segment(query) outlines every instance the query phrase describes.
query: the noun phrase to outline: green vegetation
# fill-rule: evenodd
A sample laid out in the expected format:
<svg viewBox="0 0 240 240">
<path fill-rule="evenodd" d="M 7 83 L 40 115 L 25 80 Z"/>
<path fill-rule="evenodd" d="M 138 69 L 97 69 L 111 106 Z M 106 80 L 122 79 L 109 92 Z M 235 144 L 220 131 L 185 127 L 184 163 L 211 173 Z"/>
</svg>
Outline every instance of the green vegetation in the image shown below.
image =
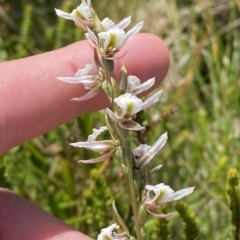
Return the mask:
<svg viewBox="0 0 240 240">
<path fill-rule="evenodd" d="M 186 239 L 239 239 L 239 226 L 232 227 L 232 223 L 239 224 L 239 220 L 234 222 L 231 210 L 240 208 L 239 200 L 230 203 L 231 193 L 227 186 L 227 171 L 232 168 L 240 169 L 240 14 L 240 0 L 139 0 L 103 1 L 91 0 L 101 18 L 107 16 L 117 21 L 126 16 L 133 15 L 133 24 L 143 19 L 145 23 L 143 31 L 154 33 L 163 39 L 169 49 L 171 56 L 171 66 L 168 76 L 160 88 L 164 89 L 165 95 L 161 103 L 144 112 L 144 124 L 148 129 L 146 133 L 136 136 L 145 140 L 150 145 L 163 133 L 167 131 L 169 135 L 169 141 L 152 162 L 165 165 L 156 177 L 156 183 L 163 182 L 176 190 L 190 186 L 196 186 L 193 194 L 184 199 L 185 205 L 181 206 L 185 220 L 188 213 L 193 217 L 194 222 L 191 222 L 199 233 L 197 238 L 185 238 Z M 122 182 L 122 173 L 118 171 L 118 162 L 114 160 L 100 164 L 86 165 L 77 162 L 76 160 L 92 158 L 92 152 L 69 147 L 69 142 L 85 140 L 95 126 L 103 120 L 103 113 L 85 114 L 85 115 L 27 143 L 15 148 L 0 158 L 0 186 L 8 188 L 38 204 L 42 208 L 95 239 L 101 228 L 107 226 L 111 219 L 111 204 L 113 195 L 120 213 L 128 222 L 128 206 L 120 206 L 125 198 Z M 0 1 L 0 61 L 10 60 L 44 52 L 61 47 L 84 38 L 83 32 L 75 27 L 73 22 L 56 17 L 54 8 L 70 11 L 81 2 L 76 0 L 63 0 L 59 1 L 47 0 L 16 0 Z M 162 221 L 151 218 L 146 227 L 151 235 L 149 239 L 166 239 L 184 239 L 184 230 L 180 216 L 177 212 L 172 218 Z M 175 211 L 173 203 L 168 205 L 164 211 L 168 212 Z"/>
</svg>

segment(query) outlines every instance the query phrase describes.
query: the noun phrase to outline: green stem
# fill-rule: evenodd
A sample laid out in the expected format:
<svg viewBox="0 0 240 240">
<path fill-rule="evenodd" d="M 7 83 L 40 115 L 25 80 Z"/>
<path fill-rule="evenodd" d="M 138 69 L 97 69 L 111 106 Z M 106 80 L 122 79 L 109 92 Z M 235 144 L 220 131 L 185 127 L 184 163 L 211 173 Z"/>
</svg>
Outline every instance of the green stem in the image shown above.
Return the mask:
<svg viewBox="0 0 240 240">
<path fill-rule="evenodd" d="M 126 166 L 128 171 L 126 174 L 127 185 L 129 194 L 130 201 L 132 208 L 134 217 L 134 221 L 137 238 L 137 240 L 144 240 L 144 239 L 141 232 L 141 227 L 139 223 L 138 209 L 139 207 L 138 206 L 137 197 L 135 191 L 133 175 L 132 166 L 132 158 L 131 145 L 129 135 L 128 137 L 124 139 L 122 144 L 123 160 L 124 165 Z"/>
<path fill-rule="evenodd" d="M 138 197 L 137 199 L 134 183 L 133 172 L 132 167 L 132 155 L 131 144 L 129 135 L 129 131 L 121 128 L 116 124 L 116 129 L 119 135 L 119 136 L 122 140 L 122 146 L 121 144 L 122 152 L 122 161 L 125 166 L 127 169 L 127 171 L 124 171 L 126 178 L 127 184 L 126 184 L 128 189 L 131 206 L 133 211 L 135 228 L 137 237 L 137 240 L 144 240 L 144 236 L 143 238 L 141 231 L 141 226 L 139 222 L 138 209 L 139 209 L 138 202 Z M 104 65 L 105 69 L 109 74 L 111 79 L 112 92 L 112 96 L 110 96 L 113 101 L 114 97 L 119 96 L 120 92 L 115 80 L 114 71 L 114 61 L 103 58 L 102 57 L 102 61 Z"/>
</svg>

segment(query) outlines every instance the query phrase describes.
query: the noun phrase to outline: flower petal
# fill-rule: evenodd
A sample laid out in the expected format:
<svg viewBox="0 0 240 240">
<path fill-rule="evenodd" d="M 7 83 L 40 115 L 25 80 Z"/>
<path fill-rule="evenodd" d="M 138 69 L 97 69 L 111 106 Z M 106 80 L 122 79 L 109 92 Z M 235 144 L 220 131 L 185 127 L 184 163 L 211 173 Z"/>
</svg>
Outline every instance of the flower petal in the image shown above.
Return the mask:
<svg viewBox="0 0 240 240">
<path fill-rule="evenodd" d="M 116 26 L 117 27 L 121 28 L 122 29 L 126 28 L 131 22 L 131 16 L 128 17 L 119 22 Z"/>
<path fill-rule="evenodd" d="M 130 120 L 126 122 L 119 122 L 119 125 L 121 128 L 135 131 L 140 131 L 145 129 L 145 127 L 143 127 L 138 123 L 134 121 Z"/>
<path fill-rule="evenodd" d="M 75 147 L 84 148 L 99 152 L 105 152 L 109 150 L 110 149 L 116 148 L 115 147 L 115 146 L 111 140 L 104 140 L 102 141 L 85 142 L 82 142 L 70 143 L 70 145 Z"/>
<path fill-rule="evenodd" d="M 151 148 L 147 153 L 138 160 L 139 166 L 141 166 L 141 168 L 144 168 L 152 159 L 161 149 L 165 144 L 167 140 L 167 133 L 165 133 L 160 136 L 160 137 Z"/>
<path fill-rule="evenodd" d="M 135 25 L 132 29 L 127 32 L 125 38 L 125 42 L 124 44 L 136 35 L 140 30 L 143 26 L 143 21 Z"/>
<path fill-rule="evenodd" d="M 165 214 L 157 211 L 155 210 L 150 210 L 146 208 L 145 207 L 146 211 L 147 211 L 152 215 L 159 218 L 168 218 L 172 216 L 173 215 L 175 214 L 173 213 Z"/>
<path fill-rule="evenodd" d="M 156 141 L 152 147 L 149 152 L 154 155 L 164 146 L 166 142 L 168 137 L 167 134 L 168 133 L 165 133 L 161 135 L 157 141 Z"/>
<path fill-rule="evenodd" d="M 86 76 L 82 77 L 57 77 L 56 79 L 60 80 L 61 81 L 73 84 L 77 84 L 80 83 L 85 84 L 89 84 L 96 83 L 96 80 L 93 79 L 93 76 Z"/>
<path fill-rule="evenodd" d="M 135 89 L 141 85 L 141 83 L 140 79 L 135 76 L 129 75 L 127 78 L 127 91 L 125 92 L 131 93 L 135 92 Z"/>
<path fill-rule="evenodd" d="M 152 87 L 155 82 L 155 78 L 152 78 L 143 83 L 139 86 L 135 88 L 133 92 L 134 94 L 138 94 L 147 90 Z"/>
<path fill-rule="evenodd" d="M 55 9 L 56 14 L 60 17 L 67 19 L 72 20 L 71 14 L 61 11 L 63 10 Z"/>
<path fill-rule="evenodd" d="M 110 118 L 114 120 L 115 118 L 115 117 L 111 109 L 107 108 L 106 107 L 107 114 L 108 114 Z"/>
<path fill-rule="evenodd" d="M 116 26 L 114 22 L 110 19 L 108 17 L 102 20 L 102 24 L 105 30 L 107 31 Z"/>
<path fill-rule="evenodd" d="M 163 165 L 158 165 L 158 166 L 150 170 L 150 174 L 151 173 L 155 172 L 161 169 Z"/>
<path fill-rule="evenodd" d="M 98 42 L 97 38 L 91 29 L 87 28 L 87 33 L 85 35 L 87 39 L 93 42 L 96 47 L 98 47 Z"/>
<path fill-rule="evenodd" d="M 160 137 L 155 143 L 148 151 L 145 151 L 141 152 L 145 155 L 140 156 L 140 157 L 137 162 L 140 168 L 144 168 L 147 164 L 149 164 L 152 159 L 161 149 L 165 144 L 167 140 L 167 133 L 163 134 Z"/>
<path fill-rule="evenodd" d="M 162 94 L 163 91 L 162 90 L 158 92 L 157 92 L 148 98 L 142 105 L 142 110 L 149 107 L 157 102 Z"/>
<path fill-rule="evenodd" d="M 105 127 L 101 127 L 98 129 L 94 128 L 93 131 L 93 133 L 92 134 L 88 136 L 87 142 L 97 141 L 96 140 L 96 138 L 103 132 L 107 130 L 108 130 L 107 126 L 103 126 Z"/>
<path fill-rule="evenodd" d="M 186 196 L 190 195 L 193 191 L 195 187 L 189 187 L 178 191 L 174 193 L 174 200 L 179 200 Z"/>
<path fill-rule="evenodd" d="M 96 65 L 94 64 L 88 64 L 84 66 L 86 67 L 82 69 L 78 69 L 77 74 L 76 72 L 75 77 L 78 77 L 87 76 L 92 69 L 96 68 Z"/>
<path fill-rule="evenodd" d="M 101 89 L 101 84 L 98 85 L 90 91 L 81 97 L 77 98 L 73 98 L 70 100 L 77 101 L 81 101 L 89 99 L 94 97 L 99 94 L 102 88 Z"/>
<path fill-rule="evenodd" d="M 151 148 L 151 146 L 149 146 L 146 144 L 141 144 L 132 150 L 133 154 L 138 160 L 142 158 L 142 157 L 148 153 Z"/>
<path fill-rule="evenodd" d="M 80 160 L 77 162 L 81 162 L 85 164 L 89 164 L 99 162 L 101 162 L 108 159 L 114 154 L 115 150 L 115 149 L 111 151 L 110 152 L 99 157 L 94 159 L 84 160 Z"/>
<path fill-rule="evenodd" d="M 92 23 L 91 23 L 87 20 L 83 20 L 79 18 L 74 14 L 72 14 L 72 19 L 77 27 L 83 28 L 86 32 L 87 27 L 91 27 Z"/>
</svg>

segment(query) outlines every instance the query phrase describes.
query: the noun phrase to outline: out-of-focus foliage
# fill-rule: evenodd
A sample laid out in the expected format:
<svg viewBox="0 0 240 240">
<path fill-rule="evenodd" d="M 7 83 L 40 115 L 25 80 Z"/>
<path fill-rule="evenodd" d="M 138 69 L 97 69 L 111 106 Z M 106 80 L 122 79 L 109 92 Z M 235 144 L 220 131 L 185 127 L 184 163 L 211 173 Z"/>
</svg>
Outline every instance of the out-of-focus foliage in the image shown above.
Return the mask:
<svg viewBox="0 0 240 240">
<path fill-rule="evenodd" d="M 198 239 L 231 239 L 231 212 L 227 196 L 226 183 L 226 174 L 230 168 L 240 168 L 240 23 L 240 0 L 234 0 L 140 0 L 127 1 L 91 0 L 101 18 L 107 16 L 117 22 L 128 15 L 133 15 L 133 24 L 143 19 L 145 22 L 144 31 L 153 33 L 163 38 L 171 53 L 171 66 L 167 78 L 160 87 L 164 89 L 165 95 L 160 104 L 144 112 L 146 132 L 139 134 L 133 141 L 141 140 L 150 145 L 164 132 L 168 131 L 169 141 L 154 160 L 155 165 L 162 163 L 164 167 L 154 177 L 156 183 L 164 182 L 176 190 L 190 186 L 196 186 L 193 194 L 183 200 L 197 217 L 199 230 Z M 117 207 L 126 222 L 130 222 L 128 212 L 130 207 L 123 203 L 127 202 L 119 164 L 116 160 L 92 165 L 79 164 L 76 160 L 92 158 L 93 152 L 69 147 L 70 142 L 85 140 L 94 127 L 104 124 L 103 113 L 85 114 L 85 115 L 27 143 L 15 148 L 0 159 L 0 186 L 9 188 L 36 203 L 42 208 L 94 238 L 102 228 L 107 226 L 111 219 L 111 201 L 115 197 Z M 81 1 L 23 0 L 0 0 L 0 61 L 20 58 L 58 48 L 84 38 L 82 30 L 75 27 L 73 22 L 56 17 L 54 7 L 71 12 Z M 161 239 L 182 239 L 183 231 L 181 220 L 177 213 L 166 222 L 151 218 L 146 226 L 149 239 L 159 239 L 161 234 Z M 170 204 L 166 207 L 165 212 L 175 211 L 174 204 Z"/>
<path fill-rule="evenodd" d="M 227 191 L 229 198 L 229 202 L 230 208 L 232 212 L 231 220 L 233 227 L 232 234 L 233 240 L 234 238 L 236 240 L 240 238 L 240 206 L 239 208 L 240 202 L 240 197 L 239 178 L 239 174 L 237 170 L 238 169 L 233 168 L 229 170 L 227 176 L 227 180 L 228 186 Z"/>
</svg>

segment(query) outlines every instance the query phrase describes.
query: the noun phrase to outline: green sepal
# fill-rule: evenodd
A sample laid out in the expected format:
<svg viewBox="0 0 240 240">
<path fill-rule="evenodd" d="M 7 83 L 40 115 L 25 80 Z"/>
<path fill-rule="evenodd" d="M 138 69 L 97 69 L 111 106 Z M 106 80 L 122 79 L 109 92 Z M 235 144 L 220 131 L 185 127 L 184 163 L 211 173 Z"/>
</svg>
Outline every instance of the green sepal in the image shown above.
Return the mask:
<svg viewBox="0 0 240 240">
<path fill-rule="evenodd" d="M 112 87 L 112 91 L 113 89 L 112 94 L 112 99 L 114 99 L 120 96 L 120 93 L 119 88 L 117 84 L 115 79 L 114 79 L 112 76 L 110 80 Z M 115 110 L 114 108 L 113 111 Z"/>
<path fill-rule="evenodd" d="M 139 208 L 139 218 L 138 220 L 141 227 L 143 227 L 148 219 L 149 214 L 145 209 L 143 205 L 142 204 Z"/>
<path fill-rule="evenodd" d="M 111 136 L 114 141 L 118 141 L 119 140 L 115 129 L 114 130 L 114 126 L 115 122 L 113 122 L 107 113 L 107 111 L 105 111 L 105 121 L 108 128 L 108 130 Z"/>
<path fill-rule="evenodd" d="M 114 61 L 112 60 L 107 59 L 103 57 L 102 56 L 102 61 L 104 65 L 106 72 L 108 72 L 112 78 L 113 76 L 114 78 Z"/>
<path fill-rule="evenodd" d="M 127 70 L 125 66 L 124 62 L 122 62 L 122 66 L 120 74 L 119 83 L 119 89 L 121 94 L 122 94 L 126 93 L 127 85 L 127 79 L 128 75 L 127 74 Z"/>
<path fill-rule="evenodd" d="M 111 104 L 112 104 L 112 94 L 113 96 L 112 92 L 112 88 L 111 84 L 108 80 L 104 80 L 106 81 L 103 81 L 102 86 L 103 91 L 105 92 Z"/>
<path fill-rule="evenodd" d="M 98 55 L 98 51 L 96 47 L 94 47 L 94 60 L 96 65 L 98 69 L 101 68 L 105 68 L 103 67 Z"/>
<path fill-rule="evenodd" d="M 124 129 L 120 127 L 118 123 L 116 123 L 116 126 L 115 124 L 117 132 L 121 139 L 124 140 L 128 138 L 129 134 L 129 130 Z"/>
<path fill-rule="evenodd" d="M 129 233 L 129 231 L 125 223 L 119 214 L 115 205 L 115 201 L 113 201 L 112 206 L 112 212 L 114 221 L 120 228 L 118 229 L 119 233 L 126 232 L 128 235 Z"/>
<path fill-rule="evenodd" d="M 128 173 L 128 168 L 123 164 L 121 164 L 121 165 L 123 169 L 123 172 L 126 176 Z"/>
<path fill-rule="evenodd" d="M 121 164 L 123 163 L 123 156 L 122 149 L 119 145 L 117 148 L 116 146 L 116 150 L 115 155 Z"/>
</svg>

